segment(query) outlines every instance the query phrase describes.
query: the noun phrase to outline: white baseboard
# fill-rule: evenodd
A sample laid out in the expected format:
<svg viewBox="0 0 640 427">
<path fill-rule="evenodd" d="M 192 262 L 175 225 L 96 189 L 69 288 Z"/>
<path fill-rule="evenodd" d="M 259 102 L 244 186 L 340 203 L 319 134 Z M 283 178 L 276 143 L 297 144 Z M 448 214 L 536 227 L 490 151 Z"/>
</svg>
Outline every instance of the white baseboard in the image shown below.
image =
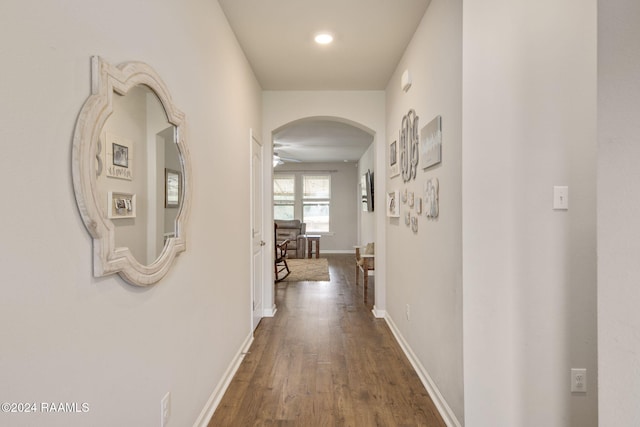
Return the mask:
<svg viewBox="0 0 640 427">
<path fill-rule="evenodd" d="M 201 412 L 194 425 L 194 427 L 207 427 L 207 426 L 222 398 L 239 367 L 253 341 L 253 333 L 251 332 L 232 361 Z"/>
<path fill-rule="evenodd" d="M 437 386 L 408 344 L 396 326 L 389 314 L 387 312 L 384 318 L 396 339 L 418 375 L 443 419 L 445 423 L 448 427 L 461 427 L 460 423 L 440 392 Z"/>
<path fill-rule="evenodd" d="M 321 252 L 321 255 L 326 253 L 327 254 L 353 254 L 355 257 L 355 254 L 354 249 L 333 250 L 329 250 L 321 249 L 320 254 Z"/>
<path fill-rule="evenodd" d="M 384 310 L 380 310 L 374 305 L 372 312 L 375 318 L 385 318 L 386 316 L 386 311 Z"/>
<path fill-rule="evenodd" d="M 270 308 L 264 309 L 263 312 L 263 317 L 274 317 L 277 311 L 277 308 L 274 303 L 274 305 Z"/>
</svg>

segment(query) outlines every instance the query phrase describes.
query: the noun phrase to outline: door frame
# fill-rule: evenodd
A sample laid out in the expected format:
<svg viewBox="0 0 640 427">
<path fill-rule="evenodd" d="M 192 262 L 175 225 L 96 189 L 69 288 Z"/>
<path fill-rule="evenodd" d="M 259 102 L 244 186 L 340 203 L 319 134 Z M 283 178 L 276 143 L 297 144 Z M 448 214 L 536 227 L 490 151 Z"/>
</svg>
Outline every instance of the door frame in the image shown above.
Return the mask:
<svg viewBox="0 0 640 427">
<path fill-rule="evenodd" d="M 254 239 L 253 230 L 255 209 L 254 208 L 254 182 L 253 169 L 254 141 L 261 147 L 262 155 L 261 157 L 262 165 L 259 188 L 262 192 L 262 212 L 265 212 L 266 198 L 263 182 L 265 173 L 265 147 L 256 133 L 250 127 L 249 132 L 249 170 L 250 190 L 249 195 L 250 201 L 249 248 L 250 279 L 249 283 L 250 291 L 249 311 L 251 332 L 255 331 L 261 318 L 264 317 L 265 295 L 265 282 L 267 284 L 266 267 L 269 263 L 267 251 L 265 249 L 268 245 L 263 246 L 261 257 L 262 259 L 262 267 L 261 271 L 257 272 L 261 280 L 261 287 L 262 297 L 260 303 L 260 307 L 255 307 L 255 287 L 254 278 L 256 274 L 254 262 Z M 265 226 L 265 217 L 263 214 L 260 220 L 262 232 L 262 241 L 268 242 L 268 230 Z M 254 315 L 255 311 L 259 311 L 259 317 Z"/>
</svg>

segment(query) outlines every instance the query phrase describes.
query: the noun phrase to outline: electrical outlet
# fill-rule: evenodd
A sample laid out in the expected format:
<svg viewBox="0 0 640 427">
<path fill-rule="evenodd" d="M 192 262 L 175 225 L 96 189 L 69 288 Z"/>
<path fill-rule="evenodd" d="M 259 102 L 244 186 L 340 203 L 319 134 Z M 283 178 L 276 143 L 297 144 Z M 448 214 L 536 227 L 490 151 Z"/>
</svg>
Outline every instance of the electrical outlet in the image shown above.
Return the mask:
<svg viewBox="0 0 640 427">
<path fill-rule="evenodd" d="M 171 413 L 171 396 L 170 392 L 167 392 L 165 396 L 162 398 L 161 403 L 161 427 L 166 427 Z"/>
<path fill-rule="evenodd" d="M 583 393 L 587 391 L 587 378 L 586 369 L 573 368 L 571 371 L 571 392 L 581 392 Z"/>
<path fill-rule="evenodd" d="M 410 305 L 408 304 L 406 304 L 406 318 L 408 322 L 410 319 Z"/>
</svg>

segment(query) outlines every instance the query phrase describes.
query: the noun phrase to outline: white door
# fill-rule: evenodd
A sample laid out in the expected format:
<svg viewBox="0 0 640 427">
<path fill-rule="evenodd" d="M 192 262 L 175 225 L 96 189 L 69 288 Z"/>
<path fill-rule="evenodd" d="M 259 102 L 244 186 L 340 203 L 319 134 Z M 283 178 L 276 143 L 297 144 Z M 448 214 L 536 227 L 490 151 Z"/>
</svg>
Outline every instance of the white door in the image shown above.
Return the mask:
<svg viewBox="0 0 640 427">
<path fill-rule="evenodd" d="M 263 314 L 263 279 L 265 248 L 263 224 L 264 201 L 262 180 L 263 168 L 263 147 L 251 130 L 251 216 L 252 238 L 252 261 L 251 266 L 252 288 L 252 331 L 258 326 Z"/>
</svg>

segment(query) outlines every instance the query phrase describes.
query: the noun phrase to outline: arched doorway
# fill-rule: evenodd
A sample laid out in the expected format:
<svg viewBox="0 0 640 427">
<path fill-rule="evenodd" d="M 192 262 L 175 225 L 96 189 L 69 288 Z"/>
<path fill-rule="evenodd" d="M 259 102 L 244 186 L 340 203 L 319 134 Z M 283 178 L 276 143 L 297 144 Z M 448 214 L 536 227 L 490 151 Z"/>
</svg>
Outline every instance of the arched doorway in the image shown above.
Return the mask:
<svg viewBox="0 0 640 427">
<path fill-rule="evenodd" d="M 273 140 L 275 135 L 292 125 L 307 124 L 314 121 L 325 121 L 346 124 L 365 132 L 372 138 L 369 155 L 370 169 L 375 172 L 375 185 L 377 195 L 385 192 L 385 172 L 386 162 L 385 99 L 384 91 L 266 91 L 263 95 L 263 137 L 266 153 L 273 149 Z M 386 312 L 385 271 L 384 259 L 385 255 L 386 220 L 383 197 L 378 197 L 375 201 L 375 213 L 369 217 L 371 225 L 357 224 L 356 229 L 361 230 L 367 228 L 368 232 L 361 233 L 361 240 L 367 239 L 376 242 L 376 258 L 382 261 L 376 264 L 375 301 L 373 312 L 376 317 L 384 317 Z M 268 201 L 273 199 L 273 171 L 271 159 L 269 159 L 264 178 L 265 196 Z M 273 303 L 273 287 L 265 290 L 264 317 L 273 316 L 277 309 Z M 273 226 L 273 211 L 265 212 L 265 226 Z M 265 271 L 265 278 L 273 275 L 272 271 Z M 275 149 L 288 154 L 281 145 Z M 365 233 L 370 233 L 373 237 L 367 237 Z M 361 242 L 356 240 L 351 245 Z"/>
</svg>

